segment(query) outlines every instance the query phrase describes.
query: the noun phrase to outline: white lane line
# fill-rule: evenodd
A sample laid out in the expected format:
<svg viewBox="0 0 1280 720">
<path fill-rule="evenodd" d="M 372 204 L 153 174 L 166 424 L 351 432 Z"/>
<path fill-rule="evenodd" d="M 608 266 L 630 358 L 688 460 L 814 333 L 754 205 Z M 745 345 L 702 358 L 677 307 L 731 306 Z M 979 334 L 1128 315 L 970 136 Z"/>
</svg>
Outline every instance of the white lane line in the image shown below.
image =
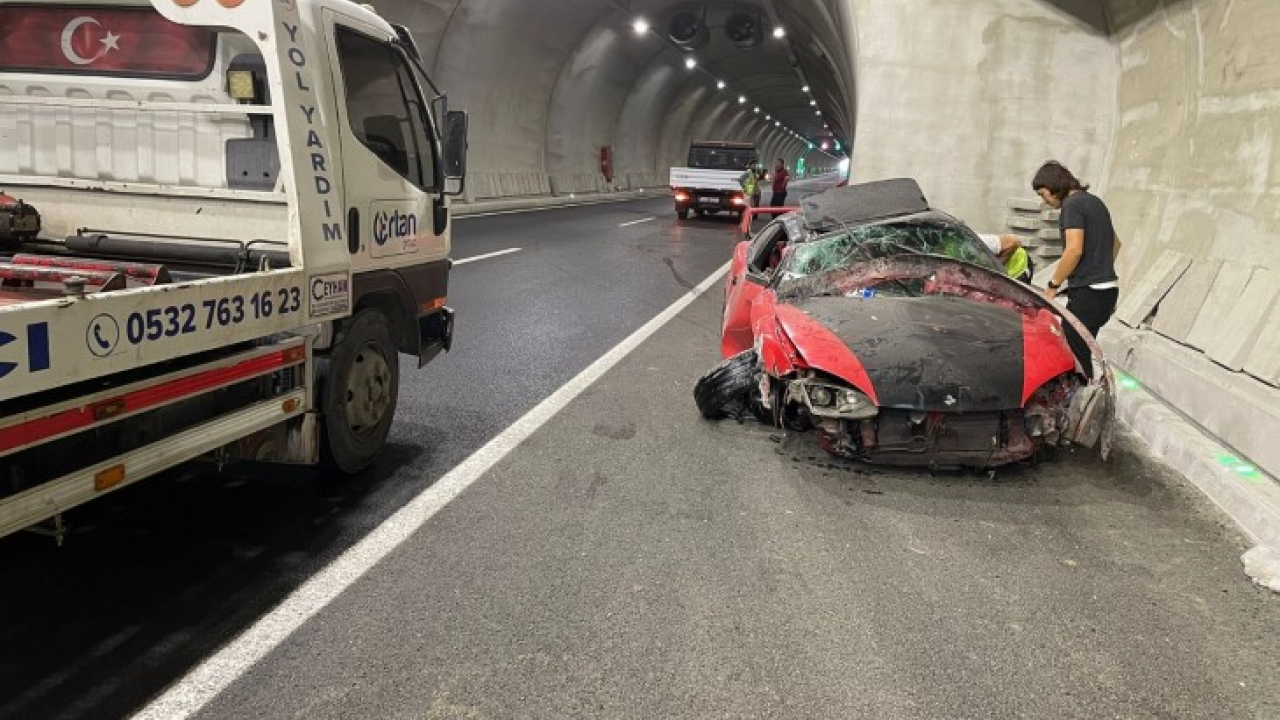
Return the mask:
<svg viewBox="0 0 1280 720">
<path fill-rule="evenodd" d="M 710 288 L 728 271 L 728 262 L 700 284 L 618 344 L 428 488 L 285 598 L 280 604 L 174 684 L 132 717 L 145 720 L 168 720 L 186 718 L 199 711 L 378 563 L 420 529 L 429 519 L 499 462 L 614 366 Z"/>
<path fill-rule="evenodd" d="M 454 266 L 491 258 L 513 253 L 518 252 L 523 248 L 516 247 L 470 257 L 459 259 L 453 261 Z"/>
<path fill-rule="evenodd" d="M 634 225 L 641 223 L 652 221 L 656 219 L 656 217 L 649 216 L 638 220 L 627 222 L 621 223 L 617 226 L 624 227 Z"/>
</svg>

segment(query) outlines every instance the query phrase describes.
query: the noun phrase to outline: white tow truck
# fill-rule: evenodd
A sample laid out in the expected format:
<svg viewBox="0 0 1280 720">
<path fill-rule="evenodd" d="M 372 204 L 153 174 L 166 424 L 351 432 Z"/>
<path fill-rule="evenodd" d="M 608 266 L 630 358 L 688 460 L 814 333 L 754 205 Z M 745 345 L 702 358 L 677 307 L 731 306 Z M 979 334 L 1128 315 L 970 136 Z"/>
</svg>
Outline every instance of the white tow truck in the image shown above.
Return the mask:
<svg viewBox="0 0 1280 720">
<path fill-rule="evenodd" d="M 428 79 L 411 35 L 363 6 L 344 0 L 94 0 L 0 2 L 0 368 L 0 536 L 49 521 L 61 541 L 62 512 L 196 457 L 323 464 L 351 474 L 371 465 L 385 443 L 396 407 L 400 352 L 426 363 L 452 343 L 453 313 L 446 304 L 450 265 L 449 197 L 463 191 L 467 114 L 447 110 L 445 98 Z"/>
<path fill-rule="evenodd" d="M 700 216 L 726 211 L 739 221 L 750 202 L 739 181 L 748 167 L 755 169 L 758 164 L 758 154 L 753 144 L 744 142 L 696 140 L 691 143 L 685 167 L 670 168 L 670 182 L 677 216 L 682 220 L 687 218 L 691 208 Z"/>
</svg>

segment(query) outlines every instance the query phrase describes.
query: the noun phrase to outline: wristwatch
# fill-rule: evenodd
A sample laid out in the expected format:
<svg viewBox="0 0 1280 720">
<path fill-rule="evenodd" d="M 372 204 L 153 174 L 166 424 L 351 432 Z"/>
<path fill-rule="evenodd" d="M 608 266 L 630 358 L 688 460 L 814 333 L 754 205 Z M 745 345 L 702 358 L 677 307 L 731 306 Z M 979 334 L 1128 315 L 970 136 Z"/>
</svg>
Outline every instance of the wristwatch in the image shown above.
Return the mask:
<svg viewBox="0 0 1280 720">
<path fill-rule="evenodd" d="M 1048 289 L 1055 290 L 1059 289 L 1061 287 L 1061 283 L 1056 283 L 1051 279 L 1047 284 Z"/>
</svg>

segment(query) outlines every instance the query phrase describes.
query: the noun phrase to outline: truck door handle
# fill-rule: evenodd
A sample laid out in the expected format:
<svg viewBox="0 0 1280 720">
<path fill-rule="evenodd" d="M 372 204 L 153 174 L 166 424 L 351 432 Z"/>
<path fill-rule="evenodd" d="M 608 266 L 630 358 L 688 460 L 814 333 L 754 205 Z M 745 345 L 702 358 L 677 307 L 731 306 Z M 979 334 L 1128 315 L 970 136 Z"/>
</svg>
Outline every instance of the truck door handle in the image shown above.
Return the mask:
<svg viewBox="0 0 1280 720">
<path fill-rule="evenodd" d="M 359 232 L 359 212 L 357 208 L 351 207 L 348 212 L 347 222 L 348 240 L 348 248 L 350 254 L 355 254 L 359 251 L 360 245 Z"/>
</svg>

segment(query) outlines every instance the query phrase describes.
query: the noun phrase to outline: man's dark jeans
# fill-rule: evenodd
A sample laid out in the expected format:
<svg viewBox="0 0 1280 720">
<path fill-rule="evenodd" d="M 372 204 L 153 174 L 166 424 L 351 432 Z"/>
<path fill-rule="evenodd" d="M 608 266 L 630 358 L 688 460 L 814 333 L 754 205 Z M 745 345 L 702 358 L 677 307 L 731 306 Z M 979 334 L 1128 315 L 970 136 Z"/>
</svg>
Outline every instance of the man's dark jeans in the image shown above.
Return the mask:
<svg viewBox="0 0 1280 720">
<path fill-rule="evenodd" d="M 1095 338 L 1102 327 L 1110 319 L 1117 305 L 1119 290 L 1115 288 L 1102 290 L 1086 287 L 1069 289 L 1067 293 L 1067 309 L 1076 316 Z M 1066 336 L 1070 347 L 1077 358 L 1083 358 L 1082 364 L 1087 375 L 1092 376 L 1092 364 L 1089 360 L 1090 354 L 1087 344 L 1072 328 L 1066 327 Z"/>
<path fill-rule="evenodd" d="M 781 207 L 785 205 L 787 193 L 785 192 L 778 193 L 774 192 L 771 196 L 770 207 Z M 777 217 L 778 213 L 774 213 L 770 217 Z"/>
</svg>

